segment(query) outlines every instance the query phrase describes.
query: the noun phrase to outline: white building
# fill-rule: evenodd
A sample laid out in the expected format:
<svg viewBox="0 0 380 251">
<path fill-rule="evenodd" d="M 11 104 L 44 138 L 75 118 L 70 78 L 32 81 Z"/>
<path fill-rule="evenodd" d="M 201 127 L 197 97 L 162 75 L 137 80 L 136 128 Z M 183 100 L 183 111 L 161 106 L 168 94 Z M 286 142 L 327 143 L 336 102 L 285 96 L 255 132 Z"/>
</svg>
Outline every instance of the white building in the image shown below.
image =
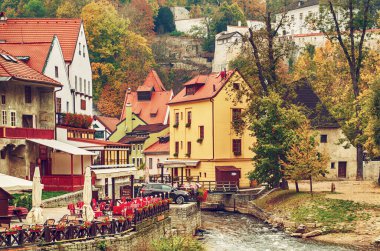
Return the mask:
<svg viewBox="0 0 380 251">
<path fill-rule="evenodd" d="M 0 21 L 0 42 L 8 44 L 22 44 L 26 46 L 33 44 L 51 43 L 51 50 L 42 53 L 50 55 L 46 59 L 46 64 L 41 72 L 61 82 L 62 81 L 63 86 L 62 90 L 57 88 L 56 104 L 58 112 L 68 112 L 81 114 L 92 115 L 92 73 L 82 19 L 32 18 L 15 18 L 9 19 L 5 18 Z M 27 50 L 26 55 L 18 55 L 20 53 L 13 53 L 18 56 L 28 57 L 32 60 L 39 59 L 39 54 L 33 54 Z"/>
<path fill-rule="evenodd" d="M 168 169 L 163 167 L 163 164 L 165 160 L 169 159 L 170 155 L 169 151 L 170 151 L 169 135 L 164 137 L 160 137 L 159 140 L 144 150 L 145 160 L 145 175 L 146 177 L 150 177 L 154 181 L 162 175 L 167 176 L 169 173 Z"/>
<path fill-rule="evenodd" d="M 104 140 L 108 140 L 108 137 L 117 129 L 117 125 L 120 121 L 119 119 L 110 117 L 100 116 L 95 115 L 93 118 L 92 127 L 95 131 L 95 139 Z"/>
</svg>

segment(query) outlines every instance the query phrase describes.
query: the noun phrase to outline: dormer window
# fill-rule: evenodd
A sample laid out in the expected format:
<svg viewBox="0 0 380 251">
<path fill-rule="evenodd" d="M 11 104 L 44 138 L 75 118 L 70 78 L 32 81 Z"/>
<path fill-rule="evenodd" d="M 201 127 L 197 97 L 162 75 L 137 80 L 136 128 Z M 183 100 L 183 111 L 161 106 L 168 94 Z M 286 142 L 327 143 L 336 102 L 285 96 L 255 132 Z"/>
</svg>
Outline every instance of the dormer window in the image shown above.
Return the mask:
<svg viewBox="0 0 380 251">
<path fill-rule="evenodd" d="M 186 86 L 186 95 L 193 95 L 199 90 L 202 85 L 200 84 L 192 84 L 194 85 L 190 85 Z"/>
</svg>

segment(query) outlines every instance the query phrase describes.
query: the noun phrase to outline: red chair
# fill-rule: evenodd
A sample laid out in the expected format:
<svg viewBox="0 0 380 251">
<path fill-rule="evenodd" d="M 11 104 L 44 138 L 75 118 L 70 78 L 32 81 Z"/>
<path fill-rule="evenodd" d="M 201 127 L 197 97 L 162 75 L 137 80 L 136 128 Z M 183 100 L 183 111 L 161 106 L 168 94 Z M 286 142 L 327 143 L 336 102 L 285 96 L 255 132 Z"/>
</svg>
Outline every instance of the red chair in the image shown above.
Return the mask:
<svg viewBox="0 0 380 251">
<path fill-rule="evenodd" d="M 70 205 L 69 203 L 67 209 L 69 210 L 71 215 L 75 215 L 76 214 L 75 211 L 75 206 L 72 202 Z"/>
<path fill-rule="evenodd" d="M 96 211 L 97 209 L 97 203 L 95 199 L 92 199 L 92 201 L 91 205 L 93 210 Z"/>
<path fill-rule="evenodd" d="M 79 209 L 83 208 L 84 204 L 84 202 L 83 201 L 79 201 L 78 203 L 77 201 L 77 206 Z"/>
<path fill-rule="evenodd" d="M 124 203 L 126 202 L 126 197 L 124 196 L 122 197 L 121 198 L 121 202 Z"/>
<path fill-rule="evenodd" d="M 113 206 L 113 215 L 122 215 L 122 212 L 124 208 L 123 206 Z"/>
<path fill-rule="evenodd" d="M 105 202 L 101 202 L 99 205 L 99 207 L 100 211 L 104 211 L 106 208 L 106 203 Z"/>
</svg>

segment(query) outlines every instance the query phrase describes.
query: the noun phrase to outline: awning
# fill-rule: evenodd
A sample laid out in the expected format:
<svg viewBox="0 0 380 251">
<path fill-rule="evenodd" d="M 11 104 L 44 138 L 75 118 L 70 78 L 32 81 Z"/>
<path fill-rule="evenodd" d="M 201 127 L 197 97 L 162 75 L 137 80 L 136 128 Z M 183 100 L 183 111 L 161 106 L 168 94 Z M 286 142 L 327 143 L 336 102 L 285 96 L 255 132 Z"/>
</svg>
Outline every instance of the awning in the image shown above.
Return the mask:
<svg viewBox="0 0 380 251">
<path fill-rule="evenodd" d="M 96 155 L 98 154 L 79 148 L 63 142 L 55 140 L 39 139 L 27 139 L 28 141 L 42 145 L 44 145 L 51 148 L 71 154 L 76 155 Z"/>
<path fill-rule="evenodd" d="M 114 168 L 100 169 L 92 168 L 91 171 L 95 174 L 97 179 L 110 178 L 124 177 L 128 176 L 133 175 L 136 173 L 137 169 L 135 167 L 132 167 L 128 168 Z"/>
<path fill-rule="evenodd" d="M 165 168 L 175 168 L 196 167 L 200 161 L 198 160 L 165 160 L 163 164 Z"/>
<path fill-rule="evenodd" d="M 32 190 L 33 182 L 28 180 L 23 179 L 12 176 L 7 175 L 0 173 L 0 187 L 10 193 L 19 192 L 25 190 Z"/>
<path fill-rule="evenodd" d="M 236 166 L 216 166 L 216 168 L 215 166 L 216 170 L 223 172 L 240 172 L 240 169 L 235 167 Z"/>
</svg>

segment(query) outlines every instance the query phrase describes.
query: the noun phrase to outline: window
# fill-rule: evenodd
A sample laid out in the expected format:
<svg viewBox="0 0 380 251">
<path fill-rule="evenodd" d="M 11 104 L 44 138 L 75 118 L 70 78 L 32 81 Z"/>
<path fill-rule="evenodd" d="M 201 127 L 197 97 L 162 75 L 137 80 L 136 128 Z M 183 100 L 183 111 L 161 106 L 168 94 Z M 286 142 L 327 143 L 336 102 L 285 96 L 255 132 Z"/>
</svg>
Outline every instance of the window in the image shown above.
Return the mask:
<svg viewBox="0 0 380 251">
<path fill-rule="evenodd" d="M 204 126 L 199 126 L 199 137 L 200 139 L 204 139 Z"/>
<path fill-rule="evenodd" d="M 233 152 L 235 156 L 237 156 L 241 155 L 241 139 L 233 139 Z"/>
<path fill-rule="evenodd" d="M 232 109 L 232 119 L 233 121 L 240 120 L 241 118 L 241 109 Z"/>
<path fill-rule="evenodd" d="M 197 86 L 186 86 L 186 95 L 191 95 L 195 94 L 195 93 L 197 90 L 198 89 Z"/>
<path fill-rule="evenodd" d="M 204 172 L 204 177 L 207 178 L 206 172 Z"/>
<path fill-rule="evenodd" d="M 89 97 L 91 94 L 91 90 L 90 81 L 88 81 L 88 93 Z"/>
<path fill-rule="evenodd" d="M 179 142 L 175 142 L 175 154 L 178 154 L 179 152 Z"/>
<path fill-rule="evenodd" d="M 179 112 L 175 113 L 175 124 L 178 125 L 179 123 L 179 113 L 177 113 Z"/>
<path fill-rule="evenodd" d="M 199 177 L 202 177 L 202 173 L 200 171 L 199 173 Z"/>
<path fill-rule="evenodd" d="M 190 126 L 192 119 L 192 115 L 191 111 L 188 111 L 187 114 L 187 122 Z"/>
<path fill-rule="evenodd" d="M 25 86 L 25 103 L 32 103 L 32 91 L 30 86 Z"/>
<path fill-rule="evenodd" d="M 7 111 L 3 110 L 2 113 L 2 123 L 3 125 L 7 125 Z"/>
<path fill-rule="evenodd" d="M 149 169 L 152 169 L 153 167 L 153 159 L 151 158 L 149 158 Z"/>
<path fill-rule="evenodd" d="M 238 83 L 233 83 L 233 89 L 238 90 L 240 90 L 240 84 Z"/>
<path fill-rule="evenodd" d="M 189 142 L 191 141 L 187 142 L 187 154 L 189 158 L 191 154 L 191 142 Z"/>
<path fill-rule="evenodd" d="M 327 135 L 324 135 L 324 134 L 320 136 L 320 142 L 323 143 L 327 143 Z"/>
<path fill-rule="evenodd" d="M 79 43 L 79 55 L 81 55 L 81 43 Z"/>
<path fill-rule="evenodd" d="M 335 162 L 331 162 L 331 169 L 335 169 Z"/>
<path fill-rule="evenodd" d="M 136 158 L 132 157 L 132 163 L 135 164 L 135 159 Z"/>
<path fill-rule="evenodd" d="M 86 95 L 86 89 L 87 85 L 86 84 L 86 80 L 84 78 L 84 92 Z"/>
<path fill-rule="evenodd" d="M 11 126 L 16 126 L 16 112 L 12 111 L 11 113 L 10 111 Z"/>
<path fill-rule="evenodd" d="M 6 104 L 6 96 L 5 95 L 1 95 L 1 104 L 4 105 Z"/>
<path fill-rule="evenodd" d="M 132 145 L 132 149 L 133 151 L 137 148 L 136 147 L 135 145 Z"/>
<path fill-rule="evenodd" d="M 94 133 L 94 137 L 97 139 L 104 139 L 105 138 L 104 135 L 104 131 L 97 131 Z"/>
<path fill-rule="evenodd" d="M 62 112 L 61 107 L 61 98 L 56 98 L 56 111 L 57 113 L 61 113 Z"/>
<path fill-rule="evenodd" d="M 81 110 L 86 110 L 86 100 L 81 99 Z"/>
<path fill-rule="evenodd" d="M 69 112 L 69 102 L 67 100 L 66 105 L 66 112 Z"/>
<path fill-rule="evenodd" d="M 77 76 L 75 76 L 75 91 L 79 90 L 78 89 L 77 82 Z"/>
<path fill-rule="evenodd" d="M 79 90 L 82 94 L 82 78 L 79 78 Z"/>
<path fill-rule="evenodd" d="M 58 70 L 58 66 L 55 66 L 55 77 L 58 78 L 59 76 Z"/>
<path fill-rule="evenodd" d="M 191 169 L 185 169 L 185 175 L 186 177 L 190 177 L 191 175 Z"/>
<path fill-rule="evenodd" d="M 85 57 L 85 48 L 86 48 L 84 44 L 83 46 L 83 57 Z"/>
</svg>

